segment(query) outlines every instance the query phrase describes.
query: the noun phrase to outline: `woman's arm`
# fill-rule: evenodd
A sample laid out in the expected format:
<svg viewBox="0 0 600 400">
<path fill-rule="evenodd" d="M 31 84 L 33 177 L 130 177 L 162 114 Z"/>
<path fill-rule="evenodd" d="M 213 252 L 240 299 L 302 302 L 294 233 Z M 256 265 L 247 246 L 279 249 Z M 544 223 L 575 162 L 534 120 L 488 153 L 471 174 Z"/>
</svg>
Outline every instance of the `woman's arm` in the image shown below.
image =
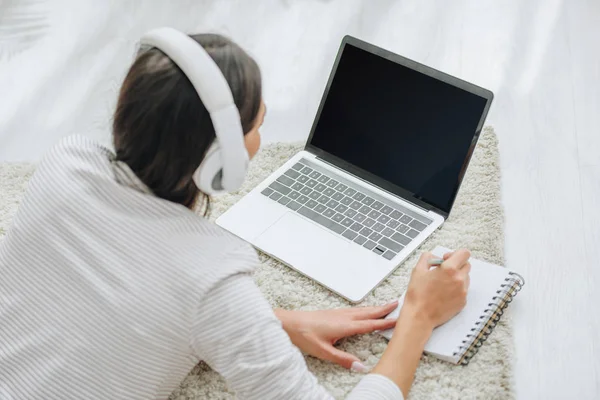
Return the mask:
<svg viewBox="0 0 600 400">
<path fill-rule="evenodd" d="M 469 285 L 469 274 L 471 266 L 468 261 L 470 254 L 467 250 L 459 250 L 454 253 L 445 255 L 444 261 L 440 267 L 430 269 L 428 261 L 435 257 L 430 253 L 424 253 L 414 269 L 409 284 L 402 309 L 392 338 L 382 357 L 373 372 L 388 377 L 400 387 L 405 397 L 408 395 L 422 352 L 434 328 L 444 323 L 458 313 L 466 305 L 466 296 Z"/>
<path fill-rule="evenodd" d="M 230 277 L 218 284 L 202 301 L 195 315 L 191 344 L 197 356 L 222 375 L 240 399 L 249 400 L 259 399 L 264 400 L 274 399 L 299 400 L 332 400 L 333 398 L 317 381 L 313 374 L 308 371 L 304 358 L 298 349 L 294 346 L 268 303 L 264 298 L 249 275 L 239 274 Z M 392 400 L 402 399 L 402 395 L 396 384 L 383 376 L 367 375 L 349 396 L 348 400 Z"/>
</svg>

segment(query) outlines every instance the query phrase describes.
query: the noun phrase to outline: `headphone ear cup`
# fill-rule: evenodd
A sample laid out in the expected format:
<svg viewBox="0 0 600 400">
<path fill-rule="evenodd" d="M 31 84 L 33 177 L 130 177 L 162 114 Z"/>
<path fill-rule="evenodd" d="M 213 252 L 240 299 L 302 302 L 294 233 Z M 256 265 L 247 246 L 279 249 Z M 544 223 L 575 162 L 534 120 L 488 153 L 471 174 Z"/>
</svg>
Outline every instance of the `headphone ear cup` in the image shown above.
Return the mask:
<svg viewBox="0 0 600 400">
<path fill-rule="evenodd" d="M 228 192 L 222 187 L 222 169 L 223 169 L 220 149 L 218 145 L 214 145 L 208 151 L 202 162 L 193 175 L 193 179 L 197 187 L 204 193 L 208 195 L 216 195 Z"/>
</svg>

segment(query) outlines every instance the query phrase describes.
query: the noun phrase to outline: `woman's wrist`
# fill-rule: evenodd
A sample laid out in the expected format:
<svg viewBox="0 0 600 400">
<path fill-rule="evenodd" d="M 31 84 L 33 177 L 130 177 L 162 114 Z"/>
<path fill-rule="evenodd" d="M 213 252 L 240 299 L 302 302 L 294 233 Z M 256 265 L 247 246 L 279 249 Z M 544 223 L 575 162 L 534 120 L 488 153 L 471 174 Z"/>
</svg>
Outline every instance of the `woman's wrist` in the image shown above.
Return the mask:
<svg viewBox="0 0 600 400">
<path fill-rule="evenodd" d="M 416 307 L 409 304 L 405 303 L 402 308 L 399 316 L 397 320 L 396 327 L 399 325 L 408 325 L 414 329 L 420 332 L 425 336 L 427 336 L 427 341 L 435 327 L 434 324 L 428 316 L 422 312 Z"/>
<path fill-rule="evenodd" d="M 415 372 L 425 345 L 429 339 L 433 330 L 433 326 L 430 320 L 416 309 L 408 304 L 404 304 L 396 324 L 395 330 L 386 350 L 373 372 L 388 377 L 398 385 L 406 399 L 413 381 Z"/>
</svg>

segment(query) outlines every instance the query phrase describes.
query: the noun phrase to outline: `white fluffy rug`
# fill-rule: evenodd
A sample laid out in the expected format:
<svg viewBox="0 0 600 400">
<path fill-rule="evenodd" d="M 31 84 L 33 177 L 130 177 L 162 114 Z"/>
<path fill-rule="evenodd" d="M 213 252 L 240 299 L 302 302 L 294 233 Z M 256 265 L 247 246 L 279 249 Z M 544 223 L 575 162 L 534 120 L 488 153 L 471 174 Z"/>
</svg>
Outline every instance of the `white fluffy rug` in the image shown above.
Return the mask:
<svg viewBox="0 0 600 400">
<path fill-rule="evenodd" d="M 468 247 L 475 257 L 499 264 L 503 264 L 503 215 L 500 200 L 500 182 L 497 140 L 492 128 L 486 128 L 480 139 L 451 215 L 441 230 L 436 233 L 422 246 L 422 250 L 432 250 L 437 244 L 451 248 Z M 511 370 L 512 342 L 509 310 L 477 354 L 466 367 L 454 366 L 427 356 L 423 356 L 409 399 L 513 399 Z M 318 309 L 350 306 L 345 301 L 295 272 L 261 254 L 263 265 L 256 271 L 255 280 L 273 306 L 290 309 Z M 211 218 L 215 218 L 301 148 L 301 145 L 277 144 L 265 147 L 253 161 L 247 181 L 240 192 L 224 196 L 214 201 Z M 0 237 L 4 234 L 15 211 L 34 167 L 28 164 L 0 164 Z M 227 399 L 236 397 L 226 387 L 222 379 L 201 362 L 172 395 L 172 400 L 197 399 Z M 341 399 L 360 380 L 361 376 L 326 362 L 307 357 L 307 363 L 319 380 L 336 398 Z M 406 288 L 410 272 L 420 251 L 418 251 L 364 301 L 363 305 L 383 304 L 399 297 Z M 340 343 L 341 348 L 358 356 L 369 366 L 375 366 L 388 341 L 374 334 L 351 338 Z"/>
</svg>

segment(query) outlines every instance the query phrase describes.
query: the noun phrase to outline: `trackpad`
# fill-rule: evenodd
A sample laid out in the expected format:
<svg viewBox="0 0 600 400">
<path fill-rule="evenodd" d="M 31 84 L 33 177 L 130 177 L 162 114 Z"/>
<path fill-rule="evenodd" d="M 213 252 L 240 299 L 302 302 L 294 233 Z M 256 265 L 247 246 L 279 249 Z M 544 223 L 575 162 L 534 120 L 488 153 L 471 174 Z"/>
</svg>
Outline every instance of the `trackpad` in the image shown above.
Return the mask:
<svg viewBox="0 0 600 400">
<path fill-rule="evenodd" d="M 288 212 L 255 240 L 255 245 L 267 253 L 281 260 L 296 270 L 309 276 L 335 291 L 347 297 L 355 297 L 348 295 L 364 291 L 369 284 L 374 284 L 378 282 L 365 282 L 365 265 L 372 261 L 369 252 L 361 252 L 361 248 L 324 228 L 310 222 L 295 214 Z"/>
</svg>

